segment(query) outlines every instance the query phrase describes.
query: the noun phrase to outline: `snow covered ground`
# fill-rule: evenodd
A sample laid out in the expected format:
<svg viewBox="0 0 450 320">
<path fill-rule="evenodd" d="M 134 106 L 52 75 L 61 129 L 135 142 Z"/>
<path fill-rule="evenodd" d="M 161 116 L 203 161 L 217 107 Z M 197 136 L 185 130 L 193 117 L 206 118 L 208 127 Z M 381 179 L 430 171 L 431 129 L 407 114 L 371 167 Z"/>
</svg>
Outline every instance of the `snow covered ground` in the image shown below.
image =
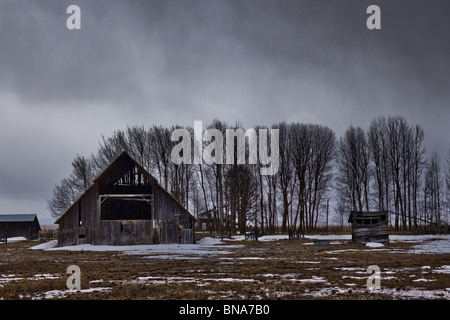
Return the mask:
<svg viewBox="0 0 450 320">
<path fill-rule="evenodd" d="M 58 247 L 56 240 L 38 242 L 30 249 L 53 252 L 49 254 L 28 251 L 28 255 L 37 259 L 54 259 L 56 251 L 66 256 L 68 251 L 78 251 L 115 252 L 105 259 L 104 255 L 80 254 L 69 255 L 69 259 L 82 259 L 90 279 L 88 288 L 83 287 L 82 294 L 98 296 L 119 297 L 113 288 L 133 288 L 137 291 L 148 286 L 165 285 L 182 290 L 192 287 L 192 292 L 203 291 L 208 295 L 213 294 L 214 299 L 239 297 L 257 299 L 305 297 L 368 297 L 366 282 L 368 278 L 367 268 L 375 257 L 381 269 L 382 279 L 382 290 L 377 293 L 395 298 L 416 299 L 450 299 L 450 290 L 447 279 L 450 272 L 448 256 L 442 255 L 450 253 L 450 235 L 405 236 L 391 235 L 389 244 L 369 243 L 367 247 L 348 244 L 352 235 L 306 235 L 305 240 L 288 242 L 288 235 L 267 235 L 259 238 L 261 243 L 255 245 L 254 240 L 245 240 L 245 236 L 236 236 L 231 239 L 206 237 L 193 244 L 130 245 L 126 246 L 98 245 L 85 245 Z M 24 271 L 9 269 L 0 273 L 0 285 L 3 291 L 24 280 L 60 279 L 66 281 L 65 265 L 60 269 L 45 270 L 40 267 L 31 272 L 27 265 Z M 55 288 L 48 285 L 45 290 L 33 292 L 28 296 L 25 290 L 21 294 L 24 298 L 39 299 L 49 299 L 66 298 L 74 293 L 70 290 L 66 290 L 61 286 Z M 118 268 L 112 274 L 103 274 L 95 271 L 108 263 L 121 264 L 125 268 Z M 309 246 L 318 240 L 330 240 L 330 245 L 318 248 Z M 411 260 L 410 253 L 422 254 Z M 5 252 L 9 254 L 12 249 L 6 248 Z M 30 281 L 33 287 L 37 286 L 36 282 Z"/>
<path fill-rule="evenodd" d="M 148 245 L 126 245 L 122 246 L 106 245 L 96 245 L 86 244 L 73 246 L 57 247 L 57 240 L 53 240 L 30 248 L 34 250 L 65 251 L 118 251 L 132 255 L 143 255 L 147 258 L 178 259 L 182 258 L 187 259 L 195 259 L 205 255 L 223 255 L 231 253 L 231 251 L 227 250 L 237 246 L 235 245 L 226 245 L 219 239 L 208 237 L 202 239 L 196 244 L 170 244 Z"/>
<path fill-rule="evenodd" d="M 235 245 L 224 242 L 217 238 L 205 237 L 196 244 L 175 244 L 141 245 L 118 246 L 110 245 L 94 245 L 88 244 L 73 246 L 61 247 L 57 247 L 57 240 L 53 240 L 33 247 L 30 249 L 39 250 L 91 251 L 120 251 L 129 254 L 144 255 L 157 258 L 178 258 L 181 256 L 190 256 L 193 258 L 205 255 L 209 255 L 226 254 L 231 253 L 230 249 L 240 245 Z M 416 236 L 404 235 L 390 235 L 390 243 L 408 242 L 406 243 L 416 243 L 409 252 L 411 253 L 450 254 L 450 235 L 420 235 Z M 312 240 L 330 240 L 332 245 L 351 240 L 351 235 L 306 235 L 305 238 Z M 267 235 L 259 238 L 260 242 L 286 240 L 288 235 Z M 241 241 L 246 238 L 243 236 L 236 236 L 231 239 L 223 239 L 229 241 Z M 375 249 L 384 246 L 378 243 L 371 243 L 366 246 Z M 386 247 L 378 250 L 391 250 Z M 355 251 L 359 249 L 347 249 Z"/>
<path fill-rule="evenodd" d="M 34 276 L 30 277 L 24 277 L 19 275 L 13 274 L 0 274 L 0 288 L 9 282 L 17 281 L 21 280 L 34 281 L 46 279 L 56 279 L 61 278 L 61 276 L 57 274 L 35 274 Z"/>
</svg>

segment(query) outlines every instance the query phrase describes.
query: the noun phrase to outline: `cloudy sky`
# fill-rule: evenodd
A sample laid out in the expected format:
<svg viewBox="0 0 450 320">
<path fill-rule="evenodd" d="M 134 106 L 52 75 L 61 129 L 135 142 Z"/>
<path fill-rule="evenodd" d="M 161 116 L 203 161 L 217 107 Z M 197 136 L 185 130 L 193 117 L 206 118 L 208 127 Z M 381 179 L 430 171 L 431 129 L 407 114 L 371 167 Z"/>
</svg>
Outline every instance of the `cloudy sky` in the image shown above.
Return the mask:
<svg viewBox="0 0 450 320">
<path fill-rule="evenodd" d="M 371 120 L 379 115 L 403 115 L 410 123 L 424 126 L 426 151 L 439 151 L 443 156 L 450 145 L 450 62 L 449 1 L 277 0 L 176 0 L 122 1 L 0 0 L 0 213 L 37 213 L 40 218 L 50 217 L 46 203 L 55 184 L 70 174 L 72 160 L 77 153 L 88 156 L 96 150 L 100 137 L 130 125 L 172 125 L 193 126 L 194 119 L 209 122 L 216 117 L 230 123 L 240 121 L 247 129 L 256 125 L 270 125 L 279 121 L 317 123 L 331 127 L 339 137 L 350 124 L 367 128 Z M 66 9 L 71 3 L 81 7 L 81 30 L 68 30 Z M 366 9 L 372 3 L 381 7 L 381 30 L 368 30 Z"/>
</svg>

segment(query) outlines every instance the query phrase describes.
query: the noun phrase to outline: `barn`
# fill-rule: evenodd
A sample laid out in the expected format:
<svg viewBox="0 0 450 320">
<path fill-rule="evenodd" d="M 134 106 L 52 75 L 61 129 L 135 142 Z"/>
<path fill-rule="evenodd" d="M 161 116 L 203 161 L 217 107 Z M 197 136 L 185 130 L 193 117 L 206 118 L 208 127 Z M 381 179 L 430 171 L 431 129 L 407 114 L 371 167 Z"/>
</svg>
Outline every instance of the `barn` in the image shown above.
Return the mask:
<svg viewBox="0 0 450 320">
<path fill-rule="evenodd" d="M 41 228 L 36 214 L 2 214 L 0 217 L 0 238 L 5 239 L 15 237 L 23 237 L 29 240 L 33 240 L 38 239 Z"/>
<path fill-rule="evenodd" d="M 359 211 L 351 211 L 348 222 L 351 223 L 352 229 L 352 241 L 359 244 L 365 244 L 369 242 L 376 242 L 385 244 L 389 243 L 388 213 L 388 211 L 369 211 L 365 212 Z"/>
<path fill-rule="evenodd" d="M 144 169 L 131 157 L 124 151 L 93 182 L 92 186 L 74 202 L 72 206 L 55 222 L 59 225 L 58 240 L 58 246 L 66 246 L 83 244 L 108 245 L 151 244 L 166 243 L 194 243 L 195 229 L 195 219 L 174 197 L 158 184 L 157 180 Z"/>
</svg>

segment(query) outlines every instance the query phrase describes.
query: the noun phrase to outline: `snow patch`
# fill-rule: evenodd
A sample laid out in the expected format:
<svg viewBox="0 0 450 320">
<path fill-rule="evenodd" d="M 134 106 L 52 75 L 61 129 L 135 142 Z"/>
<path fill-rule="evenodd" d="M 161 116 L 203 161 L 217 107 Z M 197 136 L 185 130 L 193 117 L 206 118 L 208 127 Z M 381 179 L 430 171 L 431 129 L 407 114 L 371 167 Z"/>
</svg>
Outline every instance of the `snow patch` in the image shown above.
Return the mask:
<svg viewBox="0 0 450 320">
<path fill-rule="evenodd" d="M 97 287 L 93 288 L 78 290 L 54 290 L 48 291 L 43 294 L 43 297 L 36 297 L 32 299 L 42 299 L 40 298 L 47 299 L 59 299 L 64 298 L 69 294 L 76 293 L 80 293 L 101 292 L 107 292 L 112 290 L 112 288 L 110 287 Z"/>
<path fill-rule="evenodd" d="M 202 246 L 207 246 L 220 244 L 224 244 L 224 242 L 217 238 L 207 237 L 200 239 L 197 243 Z"/>
<path fill-rule="evenodd" d="M 38 250 L 43 250 L 53 248 L 57 246 L 58 242 L 57 240 L 53 240 L 46 242 L 32 247 L 29 249 Z"/>
<path fill-rule="evenodd" d="M 433 279 L 427 279 L 422 278 L 418 279 L 412 280 L 414 282 L 432 282 L 437 280 Z"/>
<path fill-rule="evenodd" d="M 384 244 L 380 243 L 373 242 L 369 242 L 364 246 L 369 247 L 375 248 L 378 247 L 384 247 Z"/>
<path fill-rule="evenodd" d="M 316 276 L 312 276 L 312 278 L 310 279 L 296 279 L 296 281 L 303 282 L 324 282 L 326 281 L 325 278 Z"/>
<path fill-rule="evenodd" d="M 418 254 L 424 253 L 427 254 L 449 254 L 450 252 L 450 235 L 442 235 L 438 236 L 434 236 L 439 239 L 426 241 L 424 243 L 418 244 L 412 247 L 412 249 L 408 252 Z"/>
<path fill-rule="evenodd" d="M 12 238 L 7 238 L 7 242 L 10 243 L 21 241 L 23 241 L 28 240 L 24 237 L 10 237 Z"/>
<path fill-rule="evenodd" d="M 218 239 L 208 237 L 199 241 L 199 244 L 161 244 L 139 245 L 95 245 L 87 244 L 62 247 L 57 247 L 57 240 L 53 240 L 33 247 L 30 249 L 38 249 L 52 251 L 88 251 L 111 252 L 121 252 L 124 254 L 141 255 L 147 258 L 172 259 L 199 259 L 201 256 L 210 255 L 228 254 L 232 252 L 224 249 L 225 248 L 234 246 L 221 246 L 223 242 Z"/>
<path fill-rule="evenodd" d="M 440 267 L 433 270 L 431 271 L 434 273 L 439 273 L 450 274 L 450 265 L 444 265 Z"/>
</svg>

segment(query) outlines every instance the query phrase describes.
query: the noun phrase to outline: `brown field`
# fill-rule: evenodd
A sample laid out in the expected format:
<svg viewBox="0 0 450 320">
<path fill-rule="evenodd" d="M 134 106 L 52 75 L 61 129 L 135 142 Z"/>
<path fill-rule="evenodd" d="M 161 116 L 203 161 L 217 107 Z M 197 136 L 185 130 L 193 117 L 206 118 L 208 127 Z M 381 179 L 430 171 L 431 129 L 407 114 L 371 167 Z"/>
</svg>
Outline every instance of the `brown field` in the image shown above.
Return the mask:
<svg viewBox="0 0 450 320">
<path fill-rule="evenodd" d="M 413 244 L 404 242 L 394 242 L 382 248 L 370 248 L 346 242 L 324 246 L 314 246 L 311 239 L 262 241 L 228 241 L 224 239 L 225 244 L 215 246 L 211 254 L 191 255 L 154 254 L 150 256 L 143 254 L 127 254 L 123 252 L 59 251 L 29 250 L 40 241 L 23 241 L 0 245 L 0 299 L 161 299 L 165 300 L 178 299 L 204 300 L 209 299 L 243 299 L 247 300 L 264 299 L 450 299 L 449 254 L 416 254 L 407 252 Z M 65 282 L 69 276 L 66 272 L 69 265 L 78 265 L 81 270 L 81 291 L 69 291 Z M 381 289 L 371 292 L 365 287 L 369 276 L 366 270 L 369 265 L 379 265 L 381 272 Z M 225 255 L 221 250 L 229 251 Z"/>
</svg>

